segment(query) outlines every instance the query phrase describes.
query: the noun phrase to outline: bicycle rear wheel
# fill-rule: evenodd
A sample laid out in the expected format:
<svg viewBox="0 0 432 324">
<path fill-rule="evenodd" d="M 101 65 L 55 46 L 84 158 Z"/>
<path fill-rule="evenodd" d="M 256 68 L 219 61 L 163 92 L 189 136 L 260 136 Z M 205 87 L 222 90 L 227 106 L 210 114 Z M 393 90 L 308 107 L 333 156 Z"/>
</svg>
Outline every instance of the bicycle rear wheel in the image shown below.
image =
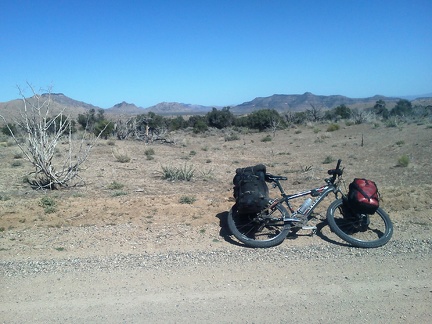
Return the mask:
<svg viewBox="0 0 432 324">
<path fill-rule="evenodd" d="M 331 203 L 327 211 L 327 220 L 330 227 L 337 236 L 356 247 L 367 248 L 376 248 L 384 245 L 391 239 L 393 232 L 393 225 L 388 215 L 383 209 L 379 208 L 377 210 L 374 214 L 356 214 L 349 211 L 343 205 L 343 199 L 338 199 Z"/>
<path fill-rule="evenodd" d="M 228 216 L 228 226 L 233 235 L 240 241 L 249 247 L 260 248 L 266 248 L 278 245 L 286 238 L 290 229 L 290 225 L 284 223 L 283 219 L 288 213 L 286 209 L 281 205 L 279 203 L 274 209 L 269 211 L 255 214 L 239 214 L 235 205 L 230 209 Z"/>
</svg>

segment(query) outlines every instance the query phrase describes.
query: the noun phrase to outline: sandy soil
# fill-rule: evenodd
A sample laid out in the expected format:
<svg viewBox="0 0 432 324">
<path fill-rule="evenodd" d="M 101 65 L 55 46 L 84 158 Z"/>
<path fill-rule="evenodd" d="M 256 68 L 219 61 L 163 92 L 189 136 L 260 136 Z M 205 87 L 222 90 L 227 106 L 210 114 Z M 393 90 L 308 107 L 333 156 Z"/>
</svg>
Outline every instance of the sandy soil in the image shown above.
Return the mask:
<svg viewBox="0 0 432 324">
<path fill-rule="evenodd" d="M 242 323 L 295 322 L 329 323 L 333 322 L 378 323 L 425 323 L 431 320 L 432 285 L 431 266 L 432 202 L 432 178 L 430 165 L 432 153 L 432 129 L 426 124 L 402 124 L 398 129 L 368 124 L 346 126 L 341 124 L 341 130 L 326 133 L 327 125 L 316 125 L 280 131 L 270 142 L 263 142 L 264 133 L 240 134 L 240 140 L 225 141 L 225 133 L 217 132 L 203 136 L 181 133 L 171 135 L 177 144 L 148 144 L 131 141 L 101 141 L 94 149 L 80 174 L 86 182 L 85 186 L 49 192 L 34 191 L 20 180 L 31 168 L 19 155 L 18 147 L 3 143 L 0 147 L 0 263 L 3 289 L 0 294 L 0 321 L 5 323 L 94 322 L 238 322 Z M 232 178 L 236 168 L 261 163 L 266 164 L 269 172 L 289 176 L 285 186 L 289 193 L 322 185 L 328 169 L 335 165 L 322 163 L 329 156 L 342 159 L 347 183 L 354 177 L 366 177 L 376 181 L 382 195 L 382 206 L 394 221 L 395 231 L 392 242 L 379 249 L 361 250 L 346 246 L 329 231 L 324 219 L 326 203 L 318 210 L 317 220 L 321 232 L 312 237 L 304 233 L 295 238 L 285 240 L 280 246 L 262 251 L 243 247 L 231 237 L 225 224 L 226 213 L 232 204 Z M 161 179 L 162 166 L 186 166 L 192 166 L 196 172 L 191 182 L 171 182 Z M 43 197 L 49 197 L 56 202 L 54 213 L 46 213 L 40 202 Z M 112 151 L 130 156 L 131 162 L 121 163 L 116 161 Z M 397 167 L 397 160 L 405 154 L 411 158 L 408 167 Z M 147 159 L 145 151 L 154 149 L 153 159 Z M 191 204 L 181 203 L 182 198 L 196 200 Z M 113 183 L 122 184 L 122 188 L 113 189 Z M 60 155 L 67 147 L 60 147 Z"/>
</svg>

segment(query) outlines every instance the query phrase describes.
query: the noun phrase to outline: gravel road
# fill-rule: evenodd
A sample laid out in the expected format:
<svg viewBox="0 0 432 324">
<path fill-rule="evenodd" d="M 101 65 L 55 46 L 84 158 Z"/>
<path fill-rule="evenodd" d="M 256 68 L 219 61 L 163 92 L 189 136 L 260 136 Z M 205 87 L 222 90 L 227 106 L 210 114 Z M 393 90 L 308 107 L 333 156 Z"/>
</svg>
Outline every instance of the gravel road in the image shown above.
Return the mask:
<svg viewBox="0 0 432 324">
<path fill-rule="evenodd" d="M 2 289 L 0 293 L 0 322 L 7 323 L 209 323 L 283 323 L 289 322 L 332 323 L 425 323 L 431 322 L 432 286 L 432 241 L 427 239 L 393 240 L 382 248 L 365 250 L 325 243 L 292 247 L 287 243 L 271 249 L 250 249 L 231 245 L 226 249 L 141 253 L 94 255 L 86 257 L 14 258 L 0 262 L 0 274 L 2 278 Z"/>
</svg>

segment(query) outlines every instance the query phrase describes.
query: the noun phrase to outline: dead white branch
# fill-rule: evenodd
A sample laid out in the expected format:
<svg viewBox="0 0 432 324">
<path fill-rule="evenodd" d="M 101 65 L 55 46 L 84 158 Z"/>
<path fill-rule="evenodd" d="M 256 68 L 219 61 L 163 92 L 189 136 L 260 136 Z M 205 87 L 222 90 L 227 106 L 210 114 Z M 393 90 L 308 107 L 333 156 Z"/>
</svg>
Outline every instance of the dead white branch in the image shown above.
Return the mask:
<svg viewBox="0 0 432 324">
<path fill-rule="evenodd" d="M 90 134 L 85 130 L 76 148 L 72 139 L 72 126 L 70 116 L 66 116 L 64 107 L 59 113 L 54 113 L 51 109 L 51 91 L 44 95 L 40 95 L 35 92 L 32 86 L 28 85 L 34 95 L 27 99 L 20 88 L 18 88 L 23 101 L 23 109 L 20 113 L 20 118 L 14 121 L 24 133 L 26 139 L 23 143 L 11 129 L 3 116 L 0 116 L 4 121 L 14 140 L 27 159 L 35 168 L 29 181 L 32 186 L 39 189 L 55 189 L 68 186 L 73 180 L 78 179 L 82 180 L 79 174 L 80 167 L 87 159 L 91 150 L 94 146 L 102 133 L 108 125 L 96 136 Z M 67 146 L 67 153 L 64 157 L 59 152 L 58 145 L 61 139 Z"/>
</svg>

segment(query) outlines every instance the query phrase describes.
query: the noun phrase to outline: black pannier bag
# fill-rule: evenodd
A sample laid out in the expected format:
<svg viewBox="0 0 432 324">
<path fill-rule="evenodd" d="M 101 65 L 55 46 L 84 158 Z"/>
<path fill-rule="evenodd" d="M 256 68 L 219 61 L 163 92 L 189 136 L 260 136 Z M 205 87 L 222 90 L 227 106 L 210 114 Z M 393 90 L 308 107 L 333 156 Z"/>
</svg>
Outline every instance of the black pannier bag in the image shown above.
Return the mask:
<svg viewBox="0 0 432 324">
<path fill-rule="evenodd" d="M 267 207 L 269 200 L 269 190 L 265 181 L 266 171 L 266 167 L 262 164 L 257 164 L 259 165 L 236 169 L 236 174 L 233 179 L 234 189 L 234 197 L 236 200 L 237 211 L 241 214 L 256 213 Z"/>
<path fill-rule="evenodd" d="M 358 213 L 363 214 L 374 214 L 379 206 L 379 196 L 378 189 L 374 181 L 360 178 L 355 178 L 349 185 L 348 200 L 348 204 L 351 209 Z"/>
</svg>

